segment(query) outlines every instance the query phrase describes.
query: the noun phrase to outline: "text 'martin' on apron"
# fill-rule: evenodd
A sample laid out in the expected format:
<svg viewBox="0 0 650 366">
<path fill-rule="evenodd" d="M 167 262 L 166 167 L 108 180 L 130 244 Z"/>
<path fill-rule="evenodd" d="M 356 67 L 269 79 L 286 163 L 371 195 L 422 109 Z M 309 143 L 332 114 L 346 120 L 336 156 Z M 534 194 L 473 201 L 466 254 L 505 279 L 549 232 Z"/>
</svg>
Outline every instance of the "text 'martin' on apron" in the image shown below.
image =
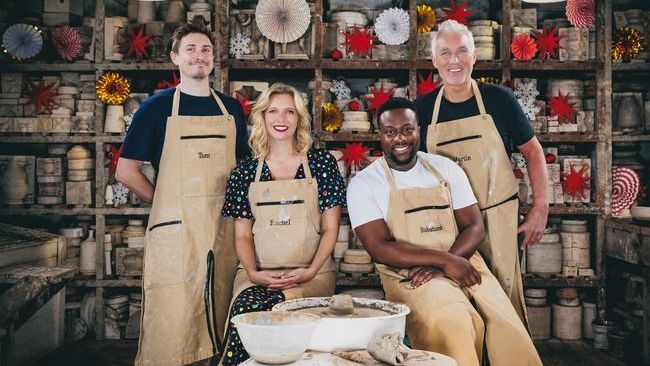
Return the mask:
<svg viewBox="0 0 650 366">
<path fill-rule="evenodd" d="M 457 162 L 463 169 L 467 175 L 485 220 L 486 238 L 479 248 L 480 253 L 485 257 L 490 268 L 510 299 L 521 320 L 527 325 L 527 319 L 523 295 L 523 288 L 518 253 L 517 233 L 518 225 L 518 202 L 517 197 L 518 185 L 501 138 L 491 116 L 487 113 L 476 81 L 472 80 L 472 88 L 480 111 L 479 115 L 438 123 L 441 101 L 444 94 L 444 84 L 441 88 L 435 101 L 431 123 L 428 128 L 426 144 L 428 152 L 445 156 Z"/>
<path fill-rule="evenodd" d="M 232 283 L 238 263 L 234 247 L 234 221 L 221 218 L 221 213 L 228 176 L 235 164 L 235 146 L 236 132 L 234 120 L 214 91 L 211 92 L 223 114 L 218 116 L 178 116 L 180 89 L 176 88 L 173 99 L 172 114 L 167 120 L 164 144 L 145 242 L 142 315 L 138 354 L 135 365 L 174 365 L 190 363 L 213 356 L 216 350 L 215 341 L 222 338 L 232 291 Z M 213 256 L 217 280 L 212 294 L 206 294 L 207 256 Z"/>
<path fill-rule="evenodd" d="M 414 348 L 433 351 L 451 356 L 462 366 L 478 366 L 482 364 L 483 347 L 486 343 L 490 364 L 502 366 L 541 365 L 541 361 L 525 328 L 497 280 L 491 273 L 478 251 L 468 260 L 481 276 L 481 284 L 461 289 L 453 280 L 444 277 L 434 278 L 414 289 L 407 279 L 408 269 L 398 270 L 385 265 L 377 264 L 387 300 L 405 303 L 412 311 L 407 317 L 407 334 Z M 442 176 L 424 157 L 416 157 L 440 184 L 431 188 L 418 188 L 398 189 L 392 172 L 384 159 L 380 160 L 390 187 L 389 201 L 386 222 L 393 238 L 423 248 L 444 251 L 449 251 L 456 239 L 458 232 L 453 209 L 449 184 Z M 469 297 L 476 303 L 476 310 L 470 302 Z"/>
</svg>

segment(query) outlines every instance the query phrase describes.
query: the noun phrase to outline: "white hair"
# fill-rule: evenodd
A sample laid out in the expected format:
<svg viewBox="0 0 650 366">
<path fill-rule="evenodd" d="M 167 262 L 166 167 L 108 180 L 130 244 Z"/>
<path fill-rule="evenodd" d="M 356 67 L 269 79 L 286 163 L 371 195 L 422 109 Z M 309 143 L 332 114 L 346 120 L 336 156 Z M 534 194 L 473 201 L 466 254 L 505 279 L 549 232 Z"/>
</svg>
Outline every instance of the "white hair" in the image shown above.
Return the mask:
<svg viewBox="0 0 650 366">
<path fill-rule="evenodd" d="M 474 52 L 475 48 L 474 40 L 473 35 L 466 25 L 459 23 L 454 20 L 446 20 L 438 25 L 438 30 L 433 35 L 431 41 L 431 50 L 432 56 L 435 60 L 436 44 L 437 38 L 440 34 L 445 33 L 460 33 L 464 35 L 468 38 L 469 42 L 470 52 Z"/>
</svg>

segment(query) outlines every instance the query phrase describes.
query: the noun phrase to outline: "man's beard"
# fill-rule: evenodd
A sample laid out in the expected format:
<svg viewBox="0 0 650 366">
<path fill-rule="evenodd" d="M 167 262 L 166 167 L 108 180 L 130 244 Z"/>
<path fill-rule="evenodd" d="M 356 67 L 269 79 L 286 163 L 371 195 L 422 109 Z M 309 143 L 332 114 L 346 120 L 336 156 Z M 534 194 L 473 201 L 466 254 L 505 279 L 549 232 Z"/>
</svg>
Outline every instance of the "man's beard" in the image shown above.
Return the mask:
<svg viewBox="0 0 650 366">
<path fill-rule="evenodd" d="M 404 166 L 410 164 L 415 158 L 417 154 L 418 149 L 414 146 L 413 146 L 411 151 L 407 157 L 408 158 L 406 158 L 402 160 L 399 159 L 391 152 L 387 154 L 392 163 L 396 166 Z"/>
</svg>

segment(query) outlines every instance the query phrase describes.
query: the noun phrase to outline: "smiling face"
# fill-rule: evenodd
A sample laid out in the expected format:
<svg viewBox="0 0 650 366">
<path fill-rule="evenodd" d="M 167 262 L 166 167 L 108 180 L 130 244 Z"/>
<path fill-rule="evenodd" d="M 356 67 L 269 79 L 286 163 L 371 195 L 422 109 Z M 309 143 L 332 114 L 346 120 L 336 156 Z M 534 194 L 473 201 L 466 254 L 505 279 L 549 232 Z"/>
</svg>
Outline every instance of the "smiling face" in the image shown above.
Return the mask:
<svg viewBox="0 0 650 366">
<path fill-rule="evenodd" d="M 379 126 L 381 147 L 388 165 L 392 168 L 398 170 L 408 170 L 415 164 L 417 151 L 419 150 L 420 140 L 419 128 L 415 114 L 411 109 L 405 108 L 398 108 L 384 111 L 380 117 Z"/>
<path fill-rule="evenodd" d="M 268 107 L 264 113 L 264 118 L 266 130 L 269 138 L 277 141 L 286 140 L 292 140 L 296 132 L 299 121 L 299 116 L 295 105 L 294 98 L 291 94 L 275 94 L 270 97 Z"/>
<path fill-rule="evenodd" d="M 437 68 L 439 73 L 445 84 L 452 85 L 463 85 L 470 82 L 473 66 L 477 58 L 475 50 L 468 36 L 461 32 L 444 32 L 437 35 L 435 45 L 434 56 L 432 61 L 434 66 Z"/>
<path fill-rule="evenodd" d="M 209 38 L 205 35 L 201 33 L 189 33 L 179 41 L 178 52 L 171 51 L 171 58 L 173 63 L 178 66 L 182 78 L 204 79 L 210 74 L 213 68 L 213 48 Z"/>
</svg>

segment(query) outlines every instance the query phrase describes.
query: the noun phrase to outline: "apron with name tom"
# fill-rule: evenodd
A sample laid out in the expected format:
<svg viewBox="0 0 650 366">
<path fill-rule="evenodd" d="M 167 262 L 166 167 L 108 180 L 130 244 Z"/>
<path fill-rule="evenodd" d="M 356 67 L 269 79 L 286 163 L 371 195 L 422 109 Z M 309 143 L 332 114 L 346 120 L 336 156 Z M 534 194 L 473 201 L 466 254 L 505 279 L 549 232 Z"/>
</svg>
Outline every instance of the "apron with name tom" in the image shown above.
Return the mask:
<svg viewBox="0 0 650 366">
<path fill-rule="evenodd" d="M 505 291 L 523 322 L 527 325 L 527 320 L 518 252 L 517 234 L 518 224 L 518 202 L 517 197 L 518 185 L 502 140 L 491 116 L 487 113 L 476 81 L 472 80 L 472 87 L 478 105 L 479 115 L 438 123 L 441 102 L 444 94 L 444 84 L 440 89 L 435 101 L 431 123 L 428 128 L 426 145 L 428 152 L 445 156 L 457 162 L 466 173 L 485 221 L 486 238 L 479 248 L 480 253 L 484 256 L 492 271 Z"/>
<path fill-rule="evenodd" d="M 236 132 L 234 120 L 214 91 L 210 91 L 223 114 L 218 116 L 179 116 L 180 89 L 176 88 L 173 99 L 172 114 L 167 120 L 164 144 L 145 241 L 142 314 L 138 352 L 135 365 L 183 365 L 213 356 L 216 352 L 215 339 L 222 339 L 232 293 L 232 285 L 237 265 L 237 259 L 234 247 L 234 226 L 232 220 L 222 218 L 221 209 L 225 200 L 225 188 L 228 177 L 235 164 L 235 150 Z M 206 278 L 213 277 L 217 276 L 210 291 Z M 215 268 L 211 268 L 208 257 L 212 257 Z"/>
</svg>

